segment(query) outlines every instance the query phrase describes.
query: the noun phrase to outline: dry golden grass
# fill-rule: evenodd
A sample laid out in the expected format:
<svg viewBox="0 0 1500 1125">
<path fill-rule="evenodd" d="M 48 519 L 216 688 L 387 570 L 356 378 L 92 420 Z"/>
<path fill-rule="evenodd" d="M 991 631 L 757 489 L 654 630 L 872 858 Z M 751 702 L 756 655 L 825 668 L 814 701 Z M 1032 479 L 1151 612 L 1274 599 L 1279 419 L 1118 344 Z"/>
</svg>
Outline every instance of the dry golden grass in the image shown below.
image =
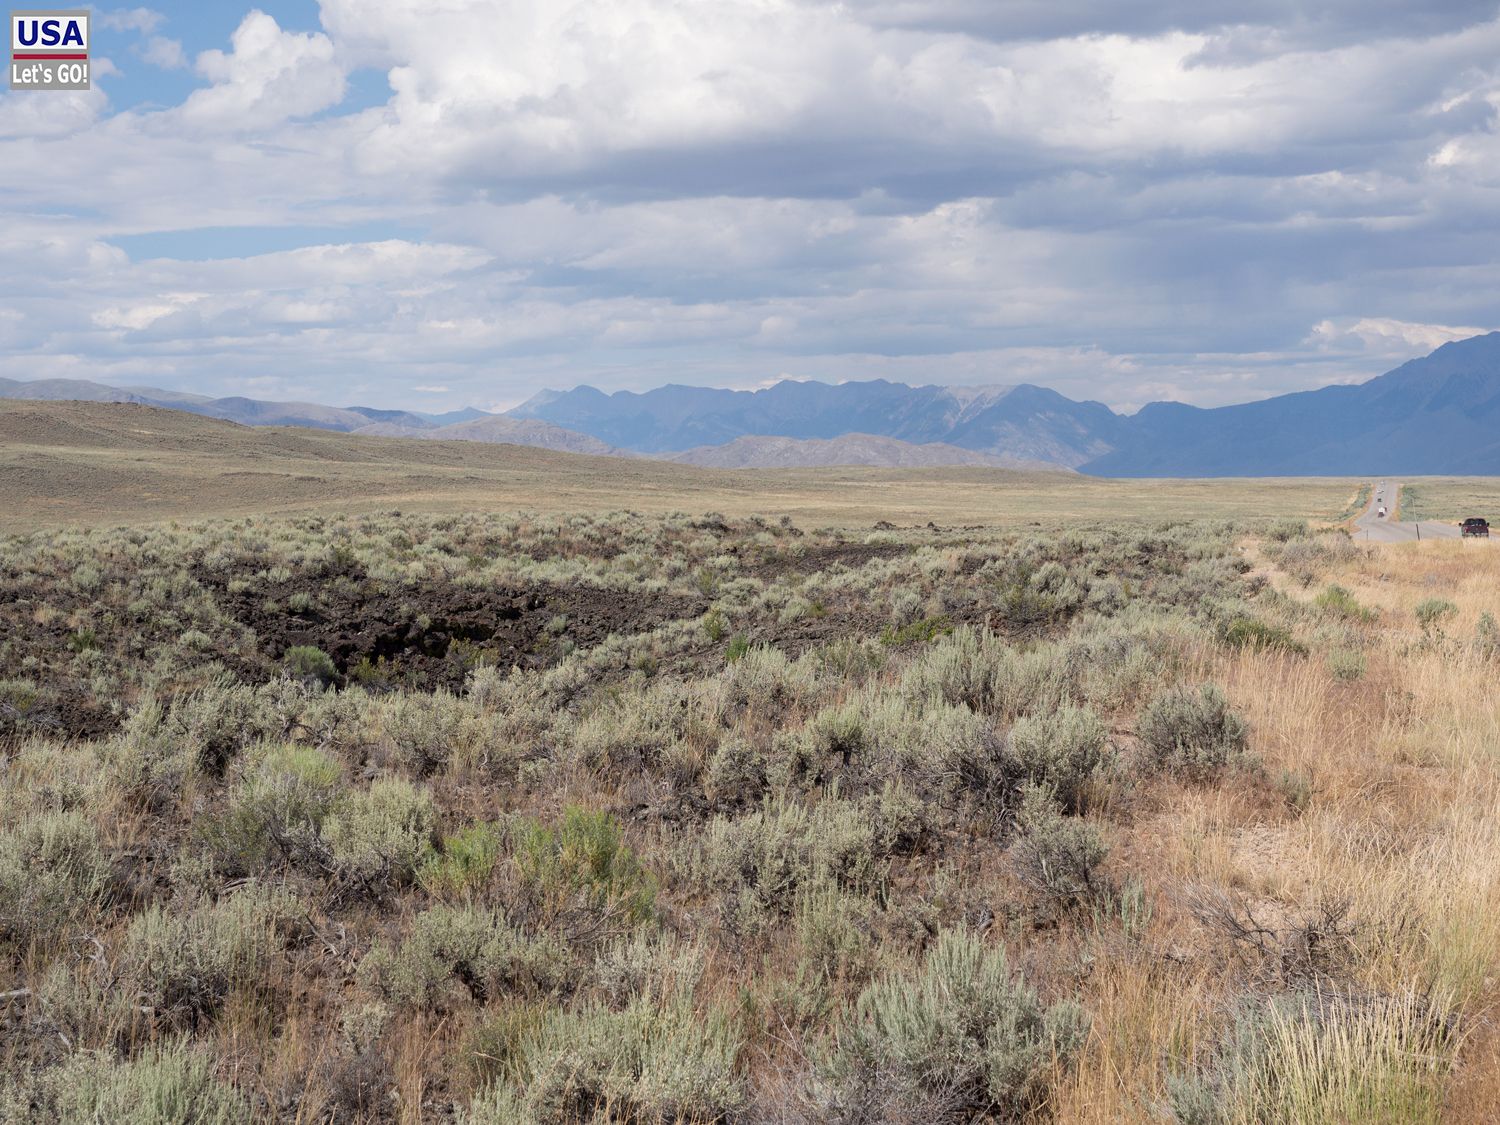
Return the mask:
<svg viewBox="0 0 1500 1125">
<path fill-rule="evenodd" d="M 1103 962 L 1089 981 L 1089 1001 L 1094 1022 L 1090 1038 L 1076 1066 L 1061 1080 L 1062 1092 L 1056 1107 L 1056 1119 L 1081 1125 L 1106 1125 L 1117 1122 L 1160 1122 L 1166 1094 L 1163 1061 L 1181 1062 L 1192 1057 L 1209 1025 L 1203 1018 L 1205 1008 L 1212 1005 L 1217 989 L 1203 969 L 1185 969 L 1167 961 L 1120 957 Z"/>
<path fill-rule="evenodd" d="M 1485 518 L 1493 523 L 1500 522 L 1500 477 L 1468 477 L 1464 478 L 1419 478 L 1402 481 L 1399 516 L 1403 520 L 1441 520 L 1455 522 L 1474 516 Z"/>
<path fill-rule="evenodd" d="M 1356 484 L 1339 479 L 1110 481 L 1070 474 L 960 468 L 930 469 L 709 470 L 647 460 L 589 457 L 507 445 L 364 437 L 298 428 L 249 428 L 187 414 L 128 404 L 0 402 L 0 531 L 24 532 L 46 526 L 135 524 L 214 515 L 369 512 L 382 510 L 596 512 L 625 508 L 650 513 L 715 510 L 731 515 L 790 515 L 802 526 L 868 526 L 876 522 L 992 526 L 1133 520 L 1283 516 L 1330 520 L 1344 510 Z"/>
<path fill-rule="evenodd" d="M 1162 1061 L 1185 1058 L 1212 1035 L 1224 983 L 1205 970 L 1217 936 L 1193 925 L 1181 889 L 1207 883 L 1241 896 L 1272 929 L 1333 901 L 1347 902 L 1354 979 L 1377 994 L 1434 1001 L 1457 1015 L 1466 1030 L 1451 1079 L 1443 1066 L 1417 1067 L 1383 1094 L 1332 1083 L 1296 1111 L 1295 1120 L 1500 1121 L 1500 1049 L 1492 1024 L 1500 989 L 1500 700 L 1494 689 L 1496 666 L 1463 644 L 1481 613 L 1497 609 L 1500 554 L 1445 540 L 1369 550 L 1329 575 L 1378 614 L 1355 628 L 1366 646 L 1367 673 L 1354 683 L 1332 675 L 1317 644 L 1307 659 L 1262 652 L 1203 653 L 1203 673 L 1221 683 L 1252 726 L 1252 747 L 1272 779 L 1285 770 L 1309 780 L 1304 811 L 1270 808 L 1243 788 L 1187 789 L 1158 797 L 1165 811 L 1121 831 L 1120 846 L 1160 858 L 1147 884 L 1163 903 L 1146 942 L 1163 956 L 1123 958 L 1099 966 L 1084 990 L 1097 1027 L 1061 1102 L 1060 1120 L 1084 1122 L 1160 1120 Z M 1350 1057 L 1329 1070 L 1347 1080 L 1352 1068 L 1367 1067 L 1371 1052 L 1400 1052 L 1368 1027 L 1341 1030 L 1327 1049 Z M 1313 1066 L 1301 1029 L 1277 1024 L 1288 1075 Z M 1458 606 L 1440 634 L 1419 624 L 1415 606 L 1438 595 Z M 1362 1098 L 1384 1097 L 1387 1109 L 1337 1110 Z"/>
</svg>

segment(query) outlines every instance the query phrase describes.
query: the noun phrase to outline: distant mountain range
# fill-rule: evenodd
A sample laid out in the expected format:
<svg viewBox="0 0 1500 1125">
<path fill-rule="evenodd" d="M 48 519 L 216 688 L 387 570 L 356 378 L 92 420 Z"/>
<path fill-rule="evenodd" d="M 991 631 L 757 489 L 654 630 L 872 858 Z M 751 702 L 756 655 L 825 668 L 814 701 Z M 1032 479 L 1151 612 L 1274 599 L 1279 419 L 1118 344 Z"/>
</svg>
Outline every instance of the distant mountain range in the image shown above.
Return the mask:
<svg viewBox="0 0 1500 1125">
<path fill-rule="evenodd" d="M 623 391 L 608 395 L 587 385 L 567 392 L 545 391 L 509 412 L 512 417 L 535 418 L 598 437 L 612 445 L 653 455 L 672 454 L 704 446 L 719 446 L 746 435 L 830 440 L 854 433 L 891 438 L 912 446 L 938 443 L 996 457 L 1074 467 L 1117 448 L 1127 422 L 1098 402 L 1074 402 L 1054 391 L 1030 385 L 982 387 L 911 386 L 876 380 L 836 384 L 788 381 L 754 392 L 670 385 L 642 393 Z"/>
<path fill-rule="evenodd" d="M 443 414 L 201 396 L 146 387 L 117 388 L 80 380 L 0 381 L 0 397 L 144 403 L 252 425 L 289 425 L 418 439 L 505 442 L 579 453 L 642 456 L 721 468 L 794 467 L 825 465 L 1054 467 L 1103 476 L 1148 477 L 1500 473 L 1500 331 L 1449 344 L 1361 385 L 1331 387 L 1208 410 L 1177 403 L 1152 403 L 1133 416 L 1119 415 L 1097 401 L 1076 402 L 1048 389 L 1026 384 L 973 387 L 911 386 L 879 380 L 837 384 L 785 381 L 755 392 L 671 385 L 644 392 L 605 393 L 589 386 L 541 393 L 504 415 L 471 409 Z"/>
<path fill-rule="evenodd" d="M 829 384 L 786 382 L 754 392 L 669 386 L 642 393 L 623 391 L 607 395 L 591 387 L 543 392 L 509 413 L 594 435 L 612 445 L 660 456 L 697 446 L 719 446 L 748 434 L 801 439 L 828 439 L 855 432 L 1070 468 L 1100 476 L 1143 477 L 1500 473 L 1500 331 L 1449 344 L 1361 385 L 1330 387 L 1210 410 L 1176 403 L 1152 403 L 1133 416 L 1118 415 L 1098 402 L 1074 402 L 1053 391 L 1025 384 L 982 388 L 913 387 L 882 381 Z M 727 455 L 694 452 L 695 463 Z"/>
</svg>

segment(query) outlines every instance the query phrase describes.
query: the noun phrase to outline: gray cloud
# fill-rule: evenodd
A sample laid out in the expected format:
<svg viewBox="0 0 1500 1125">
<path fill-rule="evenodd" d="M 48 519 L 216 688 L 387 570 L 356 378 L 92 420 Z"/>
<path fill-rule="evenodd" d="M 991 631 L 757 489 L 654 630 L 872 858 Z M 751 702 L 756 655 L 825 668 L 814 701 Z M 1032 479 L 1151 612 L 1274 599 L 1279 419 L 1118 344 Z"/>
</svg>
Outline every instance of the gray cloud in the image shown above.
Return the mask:
<svg viewBox="0 0 1500 1125">
<path fill-rule="evenodd" d="M 1285 48 L 1339 46 L 1388 37 L 1410 38 L 1437 35 L 1495 18 L 1500 9 L 1495 0 L 1451 0 L 1440 5 L 1420 5 L 1401 0 L 1323 0 L 1315 5 L 1301 0 L 1220 0 L 1206 3 L 1193 0 L 1107 0 L 1061 3 L 1050 0 L 841 0 L 874 25 L 943 31 L 1007 41 L 1109 34 L 1152 36 L 1173 32 L 1246 34 L 1269 40 Z"/>
</svg>

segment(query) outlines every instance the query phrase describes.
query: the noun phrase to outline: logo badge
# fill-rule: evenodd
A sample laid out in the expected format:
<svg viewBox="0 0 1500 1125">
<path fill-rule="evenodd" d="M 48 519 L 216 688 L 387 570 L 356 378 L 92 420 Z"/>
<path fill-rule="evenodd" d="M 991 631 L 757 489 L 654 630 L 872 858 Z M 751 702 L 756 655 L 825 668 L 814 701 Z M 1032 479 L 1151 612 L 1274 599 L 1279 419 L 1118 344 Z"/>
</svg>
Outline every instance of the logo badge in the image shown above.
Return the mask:
<svg viewBox="0 0 1500 1125">
<path fill-rule="evenodd" d="M 10 13 L 11 49 L 10 90 L 86 91 L 90 89 L 89 48 L 89 29 L 90 17 L 88 9 L 60 11 L 14 11 Z"/>
</svg>

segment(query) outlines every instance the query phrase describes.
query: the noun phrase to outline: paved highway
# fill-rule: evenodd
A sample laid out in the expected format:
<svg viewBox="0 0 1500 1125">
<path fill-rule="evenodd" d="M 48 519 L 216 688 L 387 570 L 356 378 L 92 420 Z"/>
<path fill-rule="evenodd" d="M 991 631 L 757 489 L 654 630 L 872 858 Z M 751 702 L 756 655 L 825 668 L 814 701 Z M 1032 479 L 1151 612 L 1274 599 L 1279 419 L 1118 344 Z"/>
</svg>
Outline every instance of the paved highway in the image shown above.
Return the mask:
<svg viewBox="0 0 1500 1125">
<path fill-rule="evenodd" d="M 1392 480 L 1377 481 L 1369 507 L 1354 523 L 1353 537 L 1358 542 L 1394 543 L 1421 539 L 1460 538 L 1460 531 L 1457 523 L 1423 522 L 1399 522 L 1389 518 L 1399 494 L 1400 483 Z M 1379 515 L 1383 509 L 1387 516 Z"/>
</svg>

